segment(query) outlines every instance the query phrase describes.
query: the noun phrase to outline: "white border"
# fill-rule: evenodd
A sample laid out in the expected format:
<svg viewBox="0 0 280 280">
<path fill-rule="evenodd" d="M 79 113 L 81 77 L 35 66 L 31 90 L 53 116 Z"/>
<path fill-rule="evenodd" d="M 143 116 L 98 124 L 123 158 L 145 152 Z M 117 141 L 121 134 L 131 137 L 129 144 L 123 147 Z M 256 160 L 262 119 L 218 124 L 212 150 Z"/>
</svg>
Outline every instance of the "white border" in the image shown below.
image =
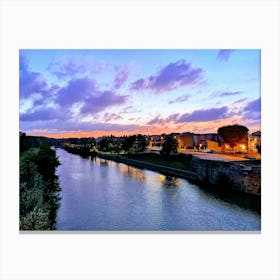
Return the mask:
<svg viewBox="0 0 280 280">
<path fill-rule="evenodd" d="M 1 126 L 1 242 L 0 246 L 1 256 L 0 275 L 2 279 L 204 279 L 280 279 L 279 266 L 279 221 L 279 119 L 279 2 L 270 0 L 250 1 L 126 1 L 45 1 L 7 0 L 1 2 Z M 262 133 L 263 155 L 262 166 L 263 170 L 262 199 L 262 234 L 182 234 L 178 235 L 138 234 L 94 234 L 19 234 L 18 229 L 18 52 L 19 48 L 174 48 L 262 48 Z"/>
</svg>

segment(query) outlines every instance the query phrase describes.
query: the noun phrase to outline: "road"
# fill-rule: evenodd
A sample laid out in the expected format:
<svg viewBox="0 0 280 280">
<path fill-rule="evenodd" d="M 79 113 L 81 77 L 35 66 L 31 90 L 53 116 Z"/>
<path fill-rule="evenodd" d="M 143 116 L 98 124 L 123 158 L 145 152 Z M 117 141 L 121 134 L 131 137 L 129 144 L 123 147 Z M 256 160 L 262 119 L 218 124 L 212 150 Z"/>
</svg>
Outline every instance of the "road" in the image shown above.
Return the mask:
<svg viewBox="0 0 280 280">
<path fill-rule="evenodd" d="M 238 156 L 233 155 L 229 155 L 212 153 L 197 152 L 191 151 L 186 151 L 182 150 L 179 152 L 187 154 L 191 154 L 202 159 L 212 160 L 216 160 L 228 162 L 233 161 L 243 161 L 248 160 L 248 159 Z"/>
</svg>

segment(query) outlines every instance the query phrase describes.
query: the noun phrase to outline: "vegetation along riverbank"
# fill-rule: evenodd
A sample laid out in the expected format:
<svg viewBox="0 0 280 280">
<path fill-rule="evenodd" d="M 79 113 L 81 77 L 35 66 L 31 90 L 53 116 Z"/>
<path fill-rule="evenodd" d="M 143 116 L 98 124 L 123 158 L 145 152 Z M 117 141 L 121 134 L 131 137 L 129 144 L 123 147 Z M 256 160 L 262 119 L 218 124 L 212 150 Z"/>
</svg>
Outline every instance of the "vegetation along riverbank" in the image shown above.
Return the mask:
<svg viewBox="0 0 280 280">
<path fill-rule="evenodd" d="M 55 174 L 56 168 L 59 164 L 59 163 L 55 150 L 52 149 L 49 143 L 42 141 L 40 141 L 36 138 L 28 138 L 23 132 L 20 135 L 20 230 L 52 230 L 56 229 L 56 215 L 59 204 L 59 196 L 60 188 L 58 178 Z"/>
</svg>

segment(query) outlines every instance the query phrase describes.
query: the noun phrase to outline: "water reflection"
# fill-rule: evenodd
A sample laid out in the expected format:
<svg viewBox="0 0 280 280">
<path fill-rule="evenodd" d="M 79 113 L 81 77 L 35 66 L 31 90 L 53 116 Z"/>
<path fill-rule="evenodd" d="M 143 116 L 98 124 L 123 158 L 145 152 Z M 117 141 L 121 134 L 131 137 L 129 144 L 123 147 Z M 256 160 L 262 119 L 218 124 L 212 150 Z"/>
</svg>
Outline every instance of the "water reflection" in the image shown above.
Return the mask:
<svg viewBox="0 0 280 280">
<path fill-rule="evenodd" d="M 162 187 L 169 188 L 174 188 L 179 186 L 181 182 L 180 181 L 179 179 L 171 176 L 167 176 L 160 174 L 158 176 L 158 180 L 161 184 Z"/>
<path fill-rule="evenodd" d="M 142 170 L 138 169 L 135 168 L 127 165 L 116 163 L 116 168 L 117 166 L 122 176 L 127 177 L 131 177 L 136 180 L 140 182 L 146 181 L 145 180 L 146 178 L 144 172 Z"/>
<path fill-rule="evenodd" d="M 109 165 L 108 160 L 104 159 L 99 159 L 99 164 L 102 166 L 108 166 Z"/>
</svg>

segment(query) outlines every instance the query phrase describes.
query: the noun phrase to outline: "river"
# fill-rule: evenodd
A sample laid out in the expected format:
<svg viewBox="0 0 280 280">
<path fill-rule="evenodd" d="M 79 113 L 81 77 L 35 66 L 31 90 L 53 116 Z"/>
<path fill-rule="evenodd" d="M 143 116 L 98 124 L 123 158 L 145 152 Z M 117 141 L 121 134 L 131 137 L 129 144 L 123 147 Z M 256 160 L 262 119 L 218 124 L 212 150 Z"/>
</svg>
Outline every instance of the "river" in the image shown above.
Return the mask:
<svg viewBox="0 0 280 280">
<path fill-rule="evenodd" d="M 61 163 L 57 170 L 62 191 L 60 205 L 57 215 L 57 230 L 69 230 L 114 231 L 118 230 L 125 231 L 212 231 L 259 231 L 261 227 L 261 218 L 259 212 L 242 206 L 243 200 L 238 198 L 238 203 L 229 199 L 223 199 L 221 195 L 211 192 L 191 183 L 186 180 L 163 175 L 157 172 L 133 167 L 124 164 L 98 158 L 92 160 L 69 153 L 61 149 L 57 149 L 57 154 Z"/>
</svg>

